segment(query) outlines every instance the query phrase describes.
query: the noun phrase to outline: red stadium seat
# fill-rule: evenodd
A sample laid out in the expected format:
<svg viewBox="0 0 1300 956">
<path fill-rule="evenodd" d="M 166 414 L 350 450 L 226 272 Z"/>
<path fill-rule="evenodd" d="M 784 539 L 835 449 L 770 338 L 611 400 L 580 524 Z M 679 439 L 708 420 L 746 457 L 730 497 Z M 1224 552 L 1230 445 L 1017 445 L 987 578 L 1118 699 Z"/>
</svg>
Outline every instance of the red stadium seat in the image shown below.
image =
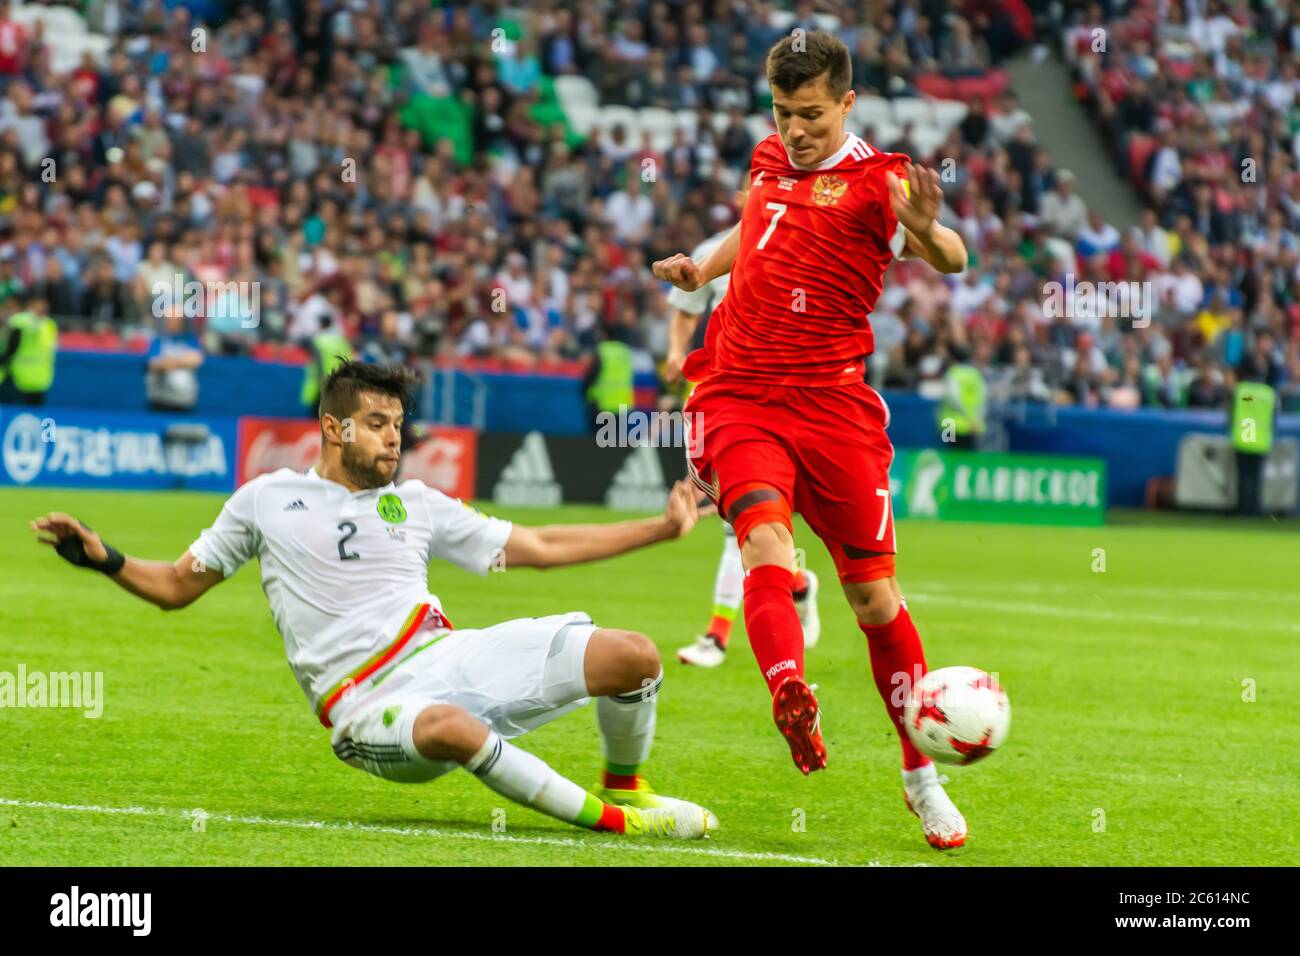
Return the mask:
<svg viewBox="0 0 1300 956">
<path fill-rule="evenodd" d="M 915 80 L 915 84 L 919 92 L 926 96 L 938 99 L 954 100 L 960 98 L 955 81 L 936 73 L 918 75 Z"/>
<path fill-rule="evenodd" d="M 1136 134 L 1131 137 L 1128 148 L 1128 158 L 1130 173 L 1130 177 L 1140 190 L 1145 191 L 1148 185 L 1146 173 L 1147 164 L 1151 156 L 1158 148 L 1158 142 L 1151 137 Z"/>
</svg>

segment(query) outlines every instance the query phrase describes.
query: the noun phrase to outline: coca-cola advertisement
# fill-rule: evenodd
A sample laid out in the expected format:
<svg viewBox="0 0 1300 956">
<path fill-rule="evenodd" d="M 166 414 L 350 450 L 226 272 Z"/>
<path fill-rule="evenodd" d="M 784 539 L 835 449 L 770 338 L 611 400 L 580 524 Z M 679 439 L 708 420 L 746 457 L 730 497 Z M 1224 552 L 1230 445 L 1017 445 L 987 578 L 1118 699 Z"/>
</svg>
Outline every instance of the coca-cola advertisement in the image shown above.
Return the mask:
<svg viewBox="0 0 1300 956">
<path fill-rule="evenodd" d="M 241 485 L 259 475 L 287 467 L 296 471 L 304 471 L 316 462 L 320 453 L 320 432 L 317 420 L 245 417 L 240 419 L 238 444 L 237 483 Z M 475 496 L 477 433 L 471 429 L 443 426 L 425 426 L 422 430 L 427 437 L 418 445 L 403 454 L 398 480 L 417 479 L 453 497 L 469 500 Z"/>
</svg>

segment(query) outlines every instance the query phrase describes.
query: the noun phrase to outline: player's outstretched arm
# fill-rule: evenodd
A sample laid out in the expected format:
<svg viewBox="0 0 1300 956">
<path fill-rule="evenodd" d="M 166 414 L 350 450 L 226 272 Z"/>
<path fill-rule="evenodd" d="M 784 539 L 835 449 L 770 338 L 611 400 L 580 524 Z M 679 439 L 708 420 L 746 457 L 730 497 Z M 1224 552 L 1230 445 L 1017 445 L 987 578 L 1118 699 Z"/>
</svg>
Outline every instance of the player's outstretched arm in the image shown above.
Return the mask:
<svg viewBox="0 0 1300 956">
<path fill-rule="evenodd" d="M 671 491 L 664 514 L 657 517 L 591 525 L 554 525 L 531 528 L 515 524 L 503 550 L 506 567 L 556 567 L 604 559 L 656 543 L 681 537 L 690 531 L 700 516 L 712 513 L 712 506 L 701 509 L 697 503 L 697 493 L 690 481 L 677 482 Z"/>
<path fill-rule="evenodd" d="M 885 174 L 894 212 L 906 230 L 906 247 L 909 253 L 924 260 L 942 273 L 957 273 L 964 271 L 967 266 L 967 251 L 961 234 L 937 222 L 943 201 L 938 172 L 908 163 L 904 167 L 906 181 L 891 172 Z"/>
<path fill-rule="evenodd" d="M 682 370 L 690 343 L 694 335 L 700 316 L 678 308 L 674 310 L 669 327 L 669 342 L 664 370 L 664 378 L 667 385 L 675 386 L 683 379 Z"/>
<path fill-rule="evenodd" d="M 652 266 L 653 273 L 657 278 L 668 281 L 684 291 L 692 292 L 731 270 L 739 250 L 740 240 L 740 223 L 737 223 L 728 234 L 701 263 L 697 263 L 688 255 L 680 253 L 663 260 L 655 261 Z"/>
<path fill-rule="evenodd" d="M 188 605 L 224 578 L 222 572 L 204 568 L 188 551 L 173 564 L 160 561 L 148 561 L 124 555 L 104 543 L 98 534 L 71 516 L 61 513 L 51 513 L 29 523 L 40 542 L 51 546 L 66 560 L 77 566 L 99 571 L 129 592 L 165 610 L 179 609 Z"/>
</svg>

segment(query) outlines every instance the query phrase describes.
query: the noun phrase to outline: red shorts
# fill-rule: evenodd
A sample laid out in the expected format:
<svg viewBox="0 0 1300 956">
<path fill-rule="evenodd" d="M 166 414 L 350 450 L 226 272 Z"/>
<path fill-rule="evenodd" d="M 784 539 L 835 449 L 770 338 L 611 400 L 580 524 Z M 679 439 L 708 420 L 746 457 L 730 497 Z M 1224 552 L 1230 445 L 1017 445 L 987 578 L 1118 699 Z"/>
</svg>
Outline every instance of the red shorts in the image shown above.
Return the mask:
<svg viewBox="0 0 1300 956">
<path fill-rule="evenodd" d="M 832 387 L 801 387 L 713 381 L 697 387 L 685 408 L 691 427 L 687 450 L 688 464 L 692 477 L 728 517 L 729 491 L 761 481 L 782 493 L 791 510 L 802 515 L 830 552 L 842 582 L 865 581 L 892 576 L 896 546 L 890 494 L 889 469 L 895 452 L 886 432 L 890 411 L 878 393 L 864 382 Z"/>
</svg>

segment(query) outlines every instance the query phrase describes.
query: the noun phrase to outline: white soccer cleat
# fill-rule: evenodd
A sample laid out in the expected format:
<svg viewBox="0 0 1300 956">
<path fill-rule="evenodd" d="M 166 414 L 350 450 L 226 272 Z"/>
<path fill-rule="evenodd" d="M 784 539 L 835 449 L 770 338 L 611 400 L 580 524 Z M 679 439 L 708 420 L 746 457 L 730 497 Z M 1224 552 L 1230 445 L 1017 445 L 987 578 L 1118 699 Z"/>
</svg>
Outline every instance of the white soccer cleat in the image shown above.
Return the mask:
<svg viewBox="0 0 1300 956">
<path fill-rule="evenodd" d="M 817 598 L 819 587 L 818 579 L 815 573 L 810 570 L 805 569 L 804 573 L 807 579 L 808 587 L 803 600 L 795 600 L 795 606 L 803 631 L 805 648 L 812 648 L 817 644 L 820 636 L 820 620 L 817 602 Z"/>
<path fill-rule="evenodd" d="M 678 650 L 677 655 L 679 660 L 683 663 L 696 666 L 712 668 L 721 665 L 725 659 L 725 650 L 711 637 L 707 635 L 700 635 L 694 643 Z"/>
<path fill-rule="evenodd" d="M 962 846 L 965 842 L 968 832 L 966 821 L 946 793 L 933 763 L 919 769 L 902 771 L 905 799 L 908 809 L 920 819 L 927 840 L 934 849 L 943 850 Z"/>
<path fill-rule="evenodd" d="M 656 796 L 656 806 L 639 808 L 624 805 L 626 835 L 686 839 L 704 839 L 713 830 L 718 829 L 718 819 L 712 811 L 687 801 Z"/>
</svg>

